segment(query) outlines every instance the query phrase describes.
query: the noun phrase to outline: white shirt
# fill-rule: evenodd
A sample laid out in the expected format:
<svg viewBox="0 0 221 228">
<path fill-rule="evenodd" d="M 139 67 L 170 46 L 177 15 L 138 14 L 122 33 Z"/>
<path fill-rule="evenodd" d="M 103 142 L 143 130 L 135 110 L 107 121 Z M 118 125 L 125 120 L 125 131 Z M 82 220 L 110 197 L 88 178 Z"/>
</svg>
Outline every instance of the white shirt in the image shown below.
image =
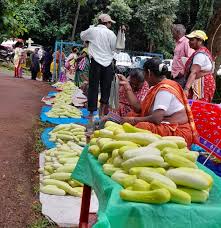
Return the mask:
<svg viewBox="0 0 221 228">
<path fill-rule="evenodd" d="M 116 61 L 116 66 L 131 66 L 131 63 L 132 65 L 131 59 L 128 53 L 120 52 L 119 53 L 115 52 L 114 54 L 114 58 Z"/>
<path fill-rule="evenodd" d="M 92 58 L 98 63 L 105 67 L 109 66 L 111 63 L 113 59 L 113 51 L 115 50 L 116 46 L 116 35 L 109 29 L 104 25 L 97 25 L 99 26 L 89 28 L 85 31 L 81 32 L 80 36 L 83 41 L 89 41 L 89 48 L 88 46 L 89 56 Z"/>
<path fill-rule="evenodd" d="M 184 105 L 176 98 L 176 96 L 171 93 L 167 91 L 159 91 L 156 96 L 155 99 L 152 110 L 153 111 L 160 109 L 165 111 L 166 112 L 165 115 L 168 116 L 169 116 L 175 113 L 184 109 Z"/>
<path fill-rule="evenodd" d="M 211 70 L 212 72 L 213 67 L 212 63 L 207 55 L 206 55 L 202 53 L 199 53 L 195 55 L 193 59 L 193 64 L 196 64 L 200 66 L 201 68 L 201 70 L 210 72 Z"/>
</svg>

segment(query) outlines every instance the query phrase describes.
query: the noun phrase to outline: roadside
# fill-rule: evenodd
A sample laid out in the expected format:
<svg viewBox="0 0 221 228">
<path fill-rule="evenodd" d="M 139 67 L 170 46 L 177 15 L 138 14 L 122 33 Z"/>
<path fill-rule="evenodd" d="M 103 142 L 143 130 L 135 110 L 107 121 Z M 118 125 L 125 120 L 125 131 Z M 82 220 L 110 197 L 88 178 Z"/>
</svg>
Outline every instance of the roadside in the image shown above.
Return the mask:
<svg viewBox="0 0 221 228">
<path fill-rule="evenodd" d="M 48 93 L 51 89 L 48 83 L 23 79 L 17 79 L 13 78 L 13 71 L 9 71 L 1 67 L 0 74 L 0 104 L 1 109 L 0 116 L 0 149 L 0 164 L 1 162 L 0 171 L 1 180 L 0 184 L 1 192 L 0 198 L 1 202 L 0 213 L 0 221 L 1 227 L 6 228 L 42 227 L 48 227 L 49 223 L 43 217 L 39 216 L 40 206 L 37 202 L 38 182 L 38 176 L 37 172 L 38 166 L 38 153 L 42 149 L 39 143 L 39 131 L 44 127 L 39 120 L 39 115 L 42 104 L 40 100 L 42 96 Z M 34 147 L 35 142 L 38 144 Z"/>
</svg>

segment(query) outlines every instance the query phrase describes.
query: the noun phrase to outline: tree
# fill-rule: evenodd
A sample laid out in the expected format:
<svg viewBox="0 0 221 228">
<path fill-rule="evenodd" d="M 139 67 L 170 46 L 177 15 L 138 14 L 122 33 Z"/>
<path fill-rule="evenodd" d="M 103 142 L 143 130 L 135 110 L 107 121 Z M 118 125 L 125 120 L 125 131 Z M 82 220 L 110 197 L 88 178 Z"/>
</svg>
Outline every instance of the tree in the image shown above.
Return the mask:
<svg viewBox="0 0 221 228">
<path fill-rule="evenodd" d="M 26 32 L 27 32 L 27 29 L 25 25 L 22 21 L 20 17 L 16 14 L 16 7 L 17 7 L 24 2 L 22 0 L 18 1 L 14 1 L 10 0 L 6 1 L 7 0 L 1 0 L 0 3 L 0 26 L 1 32 L 0 37 L 0 41 L 4 40 L 2 39 L 14 38 L 18 37 L 22 35 Z"/>
<path fill-rule="evenodd" d="M 151 0 L 138 7 L 135 16 L 139 21 L 144 30 L 147 42 L 147 48 L 150 52 L 158 50 L 166 54 L 172 51 L 172 46 L 171 27 L 176 17 L 175 13 L 178 5 L 178 0 Z M 164 48 L 167 47 L 167 49 Z"/>
<path fill-rule="evenodd" d="M 74 39 L 77 25 L 79 14 L 81 6 L 81 5 L 85 5 L 87 1 L 88 0 L 78 0 L 77 4 L 77 8 L 76 13 L 74 19 L 73 27 L 72 32 L 71 41 L 75 40 Z"/>
<path fill-rule="evenodd" d="M 127 3 L 123 0 L 112 0 L 110 5 L 108 7 L 107 5 L 108 13 L 109 14 L 116 20 L 118 24 L 127 24 L 131 21 L 132 17 L 132 13 L 133 11 Z"/>
</svg>

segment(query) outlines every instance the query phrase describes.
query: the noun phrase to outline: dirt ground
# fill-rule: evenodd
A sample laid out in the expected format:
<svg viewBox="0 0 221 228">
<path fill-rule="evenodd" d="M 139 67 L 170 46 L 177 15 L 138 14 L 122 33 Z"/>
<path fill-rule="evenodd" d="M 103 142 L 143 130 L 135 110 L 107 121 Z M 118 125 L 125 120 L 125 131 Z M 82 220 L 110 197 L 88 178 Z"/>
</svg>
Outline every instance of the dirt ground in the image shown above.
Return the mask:
<svg viewBox="0 0 221 228">
<path fill-rule="evenodd" d="M 47 94 L 51 89 L 50 85 L 42 82 L 23 79 L 15 79 L 7 73 L 0 73 L 0 228 L 25 228 L 29 224 L 33 217 L 32 205 L 36 198 L 33 192 L 32 180 L 34 169 L 32 160 L 33 148 L 35 142 L 34 133 L 35 129 L 38 127 L 40 110 L 42 105 L 41 100 L 42 96 Z"/>
</svg>

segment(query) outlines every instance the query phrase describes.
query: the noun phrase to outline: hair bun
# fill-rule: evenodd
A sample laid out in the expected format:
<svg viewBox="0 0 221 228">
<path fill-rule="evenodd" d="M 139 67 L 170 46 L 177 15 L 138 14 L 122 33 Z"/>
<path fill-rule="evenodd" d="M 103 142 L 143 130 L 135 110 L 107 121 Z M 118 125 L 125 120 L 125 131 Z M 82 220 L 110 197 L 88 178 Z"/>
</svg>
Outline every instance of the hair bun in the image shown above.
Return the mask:
<svg viewBox="0 0 221 228">
<path fill-rule="evenodd" d="M 160 75 L 164 75 L 168 72 L 168 68 L 167 65 L 163 64 L 162 69 L 160 73 L 162 74 Z"/>
<path fill-rule="evenodd" d="M 163 69 L 163 67 L 166 65 L 162 63 L 160 64 L 159 65 L 159 72 L 161 73 Z"/>
</svg>

